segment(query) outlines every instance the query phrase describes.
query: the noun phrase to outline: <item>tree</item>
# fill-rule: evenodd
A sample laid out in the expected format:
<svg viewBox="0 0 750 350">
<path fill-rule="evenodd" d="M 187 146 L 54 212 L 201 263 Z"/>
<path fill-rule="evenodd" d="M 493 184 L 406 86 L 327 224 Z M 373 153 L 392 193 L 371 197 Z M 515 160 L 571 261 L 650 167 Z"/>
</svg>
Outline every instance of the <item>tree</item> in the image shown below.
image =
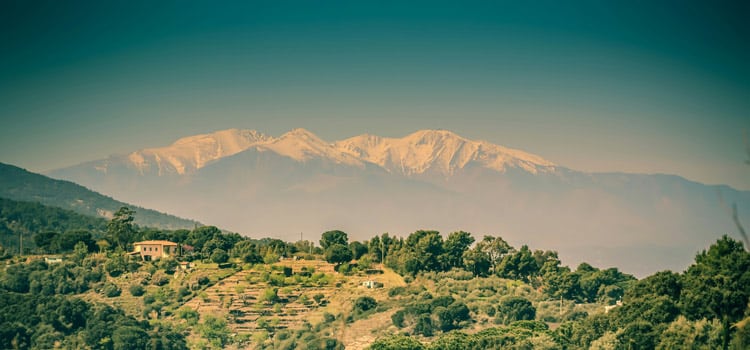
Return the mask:
<svg viewBox="0 0 750 350">
<path fill-rule="evenodd" d="M 335 244 L 330 246 L 326 249 L 325 256 L 326 261 L 333 264 L 340 265 L 340 264 L 350 262 L 352 258 L 352 254 L 350 249 L 345 245 L 339 244 Z"/>
<path fill-rule="evenodd" d="M 431 316 L 428 314 L 422 314 L 418 316 L 416 325 L 414 327 L 414 333 L 422 335 L 426 337 L 431 337 L 434 333 L 434 327 Z"/>
<path fill-rule="evenodd" d="M 352 252 L 353 258 L 355 260 L 359 260 L 363 255 L 368 253 L 368 247 L 365 245 L 357 241 L 354 241 L 349 244 L 349 246 Z"/>
<path fill-rule="evenodd" d="M 58 235 L 53 244 L 53 247 L 56 247 L 59 251 L 64 252 L 68 252 L 74 249 L 74 248 L 79 242 L 83 242 L 86 246 L 88 251 L 94 251 L 96 248 L 96 244 L 92 237 L 91 233 L 87 231 L 77 230 L 72 231 L 68 231 L 60 235 Z"/>
<path fill-rule="evenodd" d="M 457 331 L 453 331 L 440 336 L 440 337 L 431 343 L 430 342 L 429 349 L 432 350 L 450 350 L 471 349 L 476 348 L 473 343 L 473 340 L 471 336 L 461 332 Z"/>
<path fill-rule="evenodd" d="M 497 276 L 498 275 L 505 278 L 523 280 L 528 283 L 531 277 L 537 274 L 539 270 L 539 268 L 527 245 L 523 245 L 519 251 L 508 254 L 505 255 L 496 269 Z"/>
<path fill-rule="evenodd" d="M 653 328 L 653 325 L 644 321 L 636 321 L 625 326 L 622 332 L 617 335 L 617 340 L 621 348 L 626 349 L 653 349 L 656 344 L 657 336 Z"/>
<path fill-rule="evenodd" d="M 625 294 L 625 300 L 632 298 L 648 297 L 656 295 L 657 296 L 666 296 L 675 301 L 679 301 L 683 285 L 682 277 L 678 274 L 670 271 L 661 271 L 636 282 Z"/>
<path fill-rule="evenodd" d="M 117 350 L 120 349 L 126 350 L 127 349 L 147 349 L 148 347 L 149 336 L 143 329 L 133 326 L 125 326 L 123 327 L 119 327 L 115 329 L 112 335 L 112 339 L 113 349 Z"/>
<path fill-rule="evenodd" d="M 379 236 L 375 236 L 369 240 L 368 245 L 368 251 L 372 256 L 374 262 L 382 262 L 382 257 L 384 252 L 382 244 Z"/>
<path fill-rule="evenodd" d="M 53 251 L 53 247 L 52 246 L 55 240 L 59 233 L 51 231 L 43 231 L 33 235 L 33 239 L 36 246 L 44 252 L 49 253 Z"/>
<path fill-rule="evenodd" d="M 202 337 L 206 339 L 214 346 L 218 348 L 222 348 L 229 343 L 229 339 L 230 331 L 225 320 L 211 315 L 206 315 L 203 323 L 198 327 L 199 333 Z"/>
<path fill-rule="evenodd" d="M 475 241 L 471 234 L 463 231 L 458 231 L 450 234 L 444 243 L 444 252 L 441 258 L 442 262 L 445 266 L 445 271 L 455 267 L 464 267 L 463 254 Z"/>
<path fill-rule="evenodd" d="M 228 262 L 229 257 L 227 253 L 227 252 L 220 248 L 215 248 L 217 249 L 214 249 L 210 257 L 211 260 L 215 263 L 219 263 L 219 264 Z"/>
<path fill-rule="evenodd" d="M 723 347 L 727 349 L 730 338 L 730 324 L 743 318 L 750 296 L 750 254 L 743 249 L 742 244 L 725 235 L 705 251 L 697 255 L 695 264 L 691 265 L 685 273 L 684 278 L 684 284 L 680 301 L 684 311 L 689 318 L 694 319 L 706 318 L 711 319 L 715 318 L 721 320 L 723 327 Z"/>
<path fill-rule="evenodd" d="M 486 258 L 489 264 L 489 272 L 495 273 L 497 267 L 500 263 L 505 255 L 515 250 L 501 237 L 485 236 L 482 241 L 478 242 L 474 249 L 483 254 Z"/>
<path fill-rule="evenodd" d="M 188 234 L 186 239 L 187 243 L 193 246 L 197 250 L 202 250 L 204 244 L 215 236 L 221 234 L 221 231 L 217 228 L 213 226 L 201 226 L 203 227 L 198 227 L 193 230 Z"/>
<path fill-rule="evenodd" d="M 425 348 L 420 342 L 410 337 L 401 335 L 396 335 L 378 339 L 370 345 L 369 349 L 372 350 L 424 350 Z"/>
<path fill-rule="evenodd" d="M 490 264 L 489 256 L 485 253 L 478 249 L 469 249 L 464 252 L 462 257 L 464 264 L 464 268 L 475 276 L 481 277 L 485 277 L 489 274 Z"/>
<path fill-rule="evenodd" d="M 232 256 L 241 258 L 243 262 L 256 264 L 263 262 L 263 257 L 260 255 L 256 244 L 248 240 L 244 240 L 235 244 L 232 250 Z"/>
<path fill-rule="evenodd" d="M 436 231 L 431 231 L 419 230 L 409 235 L 405 243 L 407 251 L 412 252 L 417 259 L 408 261 L 414 265 L 407 266 L 407 272 L 415 274 L 421 271 L 439 271 L 443 269 L 438 258 L 443 254 L 443 243 L 442 236 Z"/>
<path fill-rule="evenodd" d="M 332 231 L 328 231 L 323 233 L 321 237 L 320 243 L 321 247 L 325 250 L 331 246 L 337 244 L 348 246 L 348 236 L 345 232 L 338 230 L 334 230 Z"/>
<path fill-rule="evenodd" d="M 532 305 L 530 301 L 522 297 L 507 297 L 501 301 L 498 310 L 498 317 L 502 322 L 504 324 L 510 324 L 511 322 L 523 320 L 533 320 L 536 315 L 536 310 Z"/>
<path fill-rule="evenodd" d="M 121 207 L 114 215 L 113 217 L 107 225 L 107 230 L 108 236 L 112 241 L 115 244 L 122 249 L 126 250 L 127 246 L 131 241 L 132 238 L 135 233 L 134 225 L 133 224 L 135 211 L 132 210 L 127 207 Z"/>
<path fill-rule="evenodd" d="M 438 312 L 439 326 L 443 332 L 447 332 L 454 329 L 459 328 L 460 322 L 470 320 L 470 311 L 468 307 L 462 302 L 456 302 L 443 309 Z"/>
</svg>

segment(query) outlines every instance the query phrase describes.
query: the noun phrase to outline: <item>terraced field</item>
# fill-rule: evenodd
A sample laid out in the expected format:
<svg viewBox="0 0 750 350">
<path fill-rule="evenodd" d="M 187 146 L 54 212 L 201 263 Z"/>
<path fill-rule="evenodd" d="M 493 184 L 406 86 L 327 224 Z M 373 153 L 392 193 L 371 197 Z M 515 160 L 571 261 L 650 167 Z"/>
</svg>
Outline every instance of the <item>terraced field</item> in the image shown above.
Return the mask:
<svg viewBox="0 0 750 350">
<path fill-rule="evenodd" d="M 184 305 L 204 315 L 210 314 L 226 319 L 229 327 L 236 334 L 251 335 L 263 332 L 271 334 L 282 329 L 299 329 L 306 323 L 314 325 L 323 321 L 325 313 L 329 313 L 342 320 L 351 312 L 353 300 L 360 296 L 369 295 L 380 302 L 387 300 L 387 288 L 405 284 L 401 277 L 389 270 L 381 274 L 369 275 L 362 273 L 351 276 L 344 276 L 335 272 L 332 265 L 322 261 L 286 260 L 273 265 L 257 269 L 242 270 L 218 282 L 204 291 Z M 367 344 L 374 339 L 372 332 L 361 334 L 355 326 L 364 322 L 368 323 L 368 329 L 382 330 L 390 326 L 390 316 L 385 317 L 375 317 L 369 322 L 362 320 L 348 325 L 344 322 L 338 322 L 334 325 L 332 335 L 341 341 L 349 348 L 357 348 L 362 344 Z M 386 288 L 371 289 L 364 287 L 362 283 L 369 280 L 376 281 L 384 284 Z M 266 294 L 275 289 L 277 298 L 270 302 Z M 291 274 L 284 275 L 284 267 L 291 268 Z"/>
</svg>

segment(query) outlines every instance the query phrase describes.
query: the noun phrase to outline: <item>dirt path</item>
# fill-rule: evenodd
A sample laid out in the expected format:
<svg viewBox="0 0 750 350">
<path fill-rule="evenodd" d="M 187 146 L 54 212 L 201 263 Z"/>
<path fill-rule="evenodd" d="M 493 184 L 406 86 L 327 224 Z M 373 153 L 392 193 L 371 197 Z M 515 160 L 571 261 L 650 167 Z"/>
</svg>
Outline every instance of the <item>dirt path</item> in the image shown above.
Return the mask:
<svg viewBox="0 0 750 350">
<path fill-rule="evenodd" d="M 347 327 L 341 336 L 341 340 L 347 349 L 357 350 L 366 348 L 371 344 L 388 328 L 392 326 L 391 317 L 397 310 L 389 310 L 385 312 L 375 314 L 366 319 L 356 321 Z"/>
</svg>

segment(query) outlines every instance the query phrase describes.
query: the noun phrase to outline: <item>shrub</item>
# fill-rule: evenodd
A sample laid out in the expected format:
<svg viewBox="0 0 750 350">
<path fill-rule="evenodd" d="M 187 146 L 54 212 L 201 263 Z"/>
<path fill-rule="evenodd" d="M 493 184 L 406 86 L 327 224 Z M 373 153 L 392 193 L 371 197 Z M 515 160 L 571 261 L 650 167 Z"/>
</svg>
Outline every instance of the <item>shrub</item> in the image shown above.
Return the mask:
<svg viewBox="0 0 750 350">
<path fill-rule="evenodd" d="M 159 258 L 157 265 L 159 269 L 163 269 L 167 274 L 173 274 L 176 270 L 179 264 L 176 260 L 169 258 L 161 258 L 160 260 Z"/>
<path fill-rule="evenodd" d="M 363 296 L 355 300 L 354 307 L 354 311 L 358 313 L 364 312 L 373 309 L 377 306 L 377 302 L 374 298 L 367 296 Z"/>
<path fill-rule="evenodd" d="M 501 301 L 497 311 L 499 321 L 504 324 L 508 324 L 515 321 L 526 320 L 533 320 L 536 315 L 536 310 L 532 305 L 530 301 L 522 297 L 508 297 Z"/>
<path fill-rule="evenodd" d="M 441 306 L 446 307 L 453 303 L 455 301 L 453 297 L 449 296 L 441 296 L 434 299 L 433 299 L 432 303 L 433 307 Z"/>
<path fill-rule="evenodd" d="M 277 288 L 268 288 L 263 291 L 263 292 L 259 299 L 259 301 L 264 302 L 270 304 L 272 304 L 279 301 L 279 298 L 277 294 L 278 290 Z"/>
<path fill-rule="evenodd" d="M 229 258 L 229 256 L 225 250 L 219 248 L 215 248 L 211 254 L 210 259 L 215 263 L 219 264 L 227 262 Z"/>
<path fill-rule="evenodd" d="M 178 311 L 177 316 L 181 319 L 182 319 L 186 320 L 189 325 L 193 326 L 197 324 L 200 317 L 199 313 L 195 310 L 192 309 L 188 307 L 185 307 L 179 310 Z"/>
<path fill-rule="evenodd" d="M 106 283 L 102 289 L 102 294 L 107 297 L 116 297 L 120 295 L 121 294 L 121 290 L 116 284 L 110 283 Z"/>
<path fill-rule="evenodd" d="M 391 297 L 397 296 L 400 295 L 404 295 L 406 292 L 406 288 L 402 286 L 392 287 L 388 292 L 388 296 Z"/>
<path fill-rule="evenodd" d="M 157 286 L 162 286 L 168 283 L 169 283 L 169 278 L 165 274 L 161 272 L 156 272 L 152 277 L 152 281 L 151 279 L 152 284 L 156 285 Z"/>
<path fill-rule="evenodd" d="M 383 338 L 377 340 L 370 346 L 369 350 L 424 350 L 425 348 L 420 342 L 410 337 L 401 335 L 396 336 Z"/>
<path fill-rule="evenodd" d="M 199 285 L 207 285 L 210 281 L 208 277 L 206 276 L 202 276 L 197 279 Z"/>
<path fill-rule="evenodd" d="M 129 287 L 129 291 L 132 296 L 136 296 L 137 297 L 141 296 L 145 293 L 145 289 L 139 284 L 134 284 Z"/>
<path fill-rule="evenodd" d="M 431 337 L 434 333 L 434 327 L 431 318 L 429 314 L 420 315 L 414 328 L 414 334 L 420 334 L 426 337 Z"/>
<path fill-rule="evenodd" d="M 494 306 L 492 305 L 485 305 L 483 309 L 486 314 L 491 317 L 495 316 L 496 312 L 496 310 Z"/>
<path fill-rule="evenodd" d="M 403 328 L 404 327 L 404 323 L 406 312 L 403 310 L 398 310 L 398 311 L 394 313 L 391 317 L 392 321 L 395 326 L 399 328 Z"/>
</svg>

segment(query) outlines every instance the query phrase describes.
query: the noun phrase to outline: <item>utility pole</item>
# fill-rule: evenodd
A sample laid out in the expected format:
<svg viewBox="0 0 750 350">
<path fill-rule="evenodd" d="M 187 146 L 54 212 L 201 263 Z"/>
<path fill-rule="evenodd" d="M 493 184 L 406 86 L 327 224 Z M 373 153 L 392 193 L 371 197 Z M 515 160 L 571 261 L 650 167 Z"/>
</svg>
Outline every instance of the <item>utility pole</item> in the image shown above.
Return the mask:
<svg viewBox="0 0 750 350">
<path fill-rule="evenodd" d="M 23 256 L 23 232 L 21 231 L 19 231 L 20 249 L 19 256 Z"/>
<path fill-rule="evenodd" d="M 559 311 L 561 317 L 563 313 L 562 306 L 563 308 L 563 297 L 561 293 L 560 300 L 560 304 Z"/>
</svg>

